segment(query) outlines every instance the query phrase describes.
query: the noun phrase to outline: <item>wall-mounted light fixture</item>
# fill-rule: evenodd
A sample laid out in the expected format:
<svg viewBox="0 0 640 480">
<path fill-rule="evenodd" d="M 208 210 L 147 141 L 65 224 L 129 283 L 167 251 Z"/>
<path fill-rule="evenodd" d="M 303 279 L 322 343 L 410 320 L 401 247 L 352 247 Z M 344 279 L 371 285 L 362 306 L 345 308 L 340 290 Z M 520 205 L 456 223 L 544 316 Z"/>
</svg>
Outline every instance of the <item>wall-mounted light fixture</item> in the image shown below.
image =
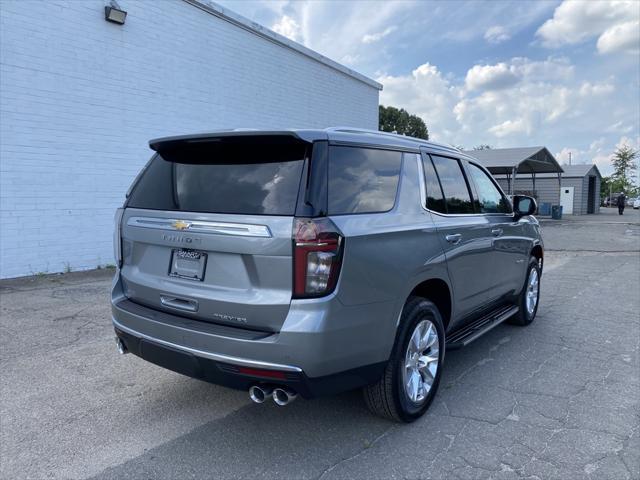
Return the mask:
<svg viewBox="0 0 640 480">
<path fill-rule="evenodd" d="M 111 0 L 109 5 L 105 6 L 105 20 L 114 23 L 121 25 L 125 23 L 127 12 L 121 9 L 116 0 Z"/>
</svg>

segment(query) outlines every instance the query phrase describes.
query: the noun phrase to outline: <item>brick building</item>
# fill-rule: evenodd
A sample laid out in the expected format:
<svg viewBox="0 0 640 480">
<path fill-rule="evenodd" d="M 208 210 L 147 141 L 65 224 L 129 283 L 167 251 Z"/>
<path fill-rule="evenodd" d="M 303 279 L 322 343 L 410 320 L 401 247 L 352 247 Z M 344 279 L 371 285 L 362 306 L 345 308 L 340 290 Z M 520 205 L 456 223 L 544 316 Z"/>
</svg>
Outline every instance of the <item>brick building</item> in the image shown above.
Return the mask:
<svg viewBox="0 0 640 480">
<path fill-rule="evenodd" d="M 239 127 L 267 128 L 349 126 L 377 129 L 380 84 L 207 0 L 119 0 L 120 9 L 128 11 L 124 25 L 104 21 L 106 0 L 28 2 L 3 0 L 0 12 L 0 277 L 91 268 L 112 263 L 112 219 L 115 208 L 121 205 L 127 187 L 150 156 L 147 140 L 160 136 Z"/>
</svg>

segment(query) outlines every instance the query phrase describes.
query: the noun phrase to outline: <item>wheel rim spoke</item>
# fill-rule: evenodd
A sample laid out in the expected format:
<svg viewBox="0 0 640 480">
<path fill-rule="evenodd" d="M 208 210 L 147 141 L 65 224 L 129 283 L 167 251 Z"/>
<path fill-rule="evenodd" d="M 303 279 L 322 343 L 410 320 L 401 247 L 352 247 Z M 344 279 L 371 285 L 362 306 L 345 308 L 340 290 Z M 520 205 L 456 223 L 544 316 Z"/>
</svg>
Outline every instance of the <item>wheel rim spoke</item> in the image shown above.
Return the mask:
<svg viewBox="0 0 640 480">
<path fill-rule="evenodd" d="M 433 323 L 428 320 L 423 320 L 416 326 L 408 343 L 406 352 L 403 373 L 405 391 L 410 400 L 416 403 L 420 403 L 425 400 L 435 380 L 437 374 L 439 359 L 439 339 L 437 331 Z"/>
<path fill-rule="evenodd" d="M 422 328 L 422 330 L 419 345 L 419 351 L 423 351 L 432 343 L 431 339 L 433 335 L 432 334 L 433 326 L 430 322 L 429 325 Z"/>
<path fill-rule="evenodd" d="M 410 344 L 410 349 L 411 353 L 414 353 L 418 351 L 419 351 L 420 346 L 421 334 L 419 327 L 418 329 L 417 327 L 412 336 Z"/>
<path fill-rule="evenodd" d="M 539 276 L 537 271 L 534 267 L 529 274 L 527 289 L 525 298 L 527 311 L 531 315 L 534 311 L 537 304 L 539 292 Z"/>
</svg>

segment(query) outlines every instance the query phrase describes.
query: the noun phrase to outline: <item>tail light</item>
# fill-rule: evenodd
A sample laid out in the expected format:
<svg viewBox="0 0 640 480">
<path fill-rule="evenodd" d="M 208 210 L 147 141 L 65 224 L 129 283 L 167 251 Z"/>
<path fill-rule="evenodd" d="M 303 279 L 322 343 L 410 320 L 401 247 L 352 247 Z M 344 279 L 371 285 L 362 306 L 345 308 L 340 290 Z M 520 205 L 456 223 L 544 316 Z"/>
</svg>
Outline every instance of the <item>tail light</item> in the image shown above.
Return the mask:
<svg viewBox="0 0 640 480">
<path fill-rule="evenodd" d="M 114 255 L 114 259 L 118 268 L 122 267 L 122 249 L 121 230 L 121 226 L 124 210 L 123 208 L 117 208 L 114 218 L 114 234 L 113 241 Z"/>
<path fill-rule="evenodd" d="M 341 265 L 344 240 L 336 226 L 327 218 L 310 219 L 304 218 L 296 218 L 294 222 L 293 236 L 294 246 L 294 298 L 308 298 L 325 296 L 333 291 L 337 282 Z"/>
</svg>

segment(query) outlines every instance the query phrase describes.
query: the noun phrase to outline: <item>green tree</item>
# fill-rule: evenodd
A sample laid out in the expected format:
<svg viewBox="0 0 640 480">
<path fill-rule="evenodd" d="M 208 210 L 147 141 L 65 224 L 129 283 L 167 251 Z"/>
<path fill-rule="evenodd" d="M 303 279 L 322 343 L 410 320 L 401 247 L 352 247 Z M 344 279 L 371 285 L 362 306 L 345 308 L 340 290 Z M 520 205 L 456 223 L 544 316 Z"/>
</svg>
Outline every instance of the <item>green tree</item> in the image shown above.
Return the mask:
<svg viewBox="0 0 640 480">
<path fill-rule="evenodd" d="M 601 183 L 600 194 L 603 199 L 608 197 L 612 194 L 620 193 L 623 191 L 623 187 L 622 183 L 611 175 L 612 176 L 604 177 L 602 178 Z"/>
<path fill-rule="evenodd" d="M 635 182 L 634 173 L 637 169 L 636 160 L 639 151 L 635 151 L 627 145 L 623 145 L 616 150 L 611 161 L 614 171 L 610 178 L 613 187 L 619 185 L 620 191 L 628 193 L 635 191 Z"/>
<path fill-rule="evenodd" d="M 394 132 L 398 134 L 410 136 L 427 140 L 429 139 L 428 129 L 425 123 L 419 116 L 410 114 L 404 109 L 399 109 L 391 106 L 387 107 L 379 105 L 379 130 L 387 132 Z"/>
</svg>

